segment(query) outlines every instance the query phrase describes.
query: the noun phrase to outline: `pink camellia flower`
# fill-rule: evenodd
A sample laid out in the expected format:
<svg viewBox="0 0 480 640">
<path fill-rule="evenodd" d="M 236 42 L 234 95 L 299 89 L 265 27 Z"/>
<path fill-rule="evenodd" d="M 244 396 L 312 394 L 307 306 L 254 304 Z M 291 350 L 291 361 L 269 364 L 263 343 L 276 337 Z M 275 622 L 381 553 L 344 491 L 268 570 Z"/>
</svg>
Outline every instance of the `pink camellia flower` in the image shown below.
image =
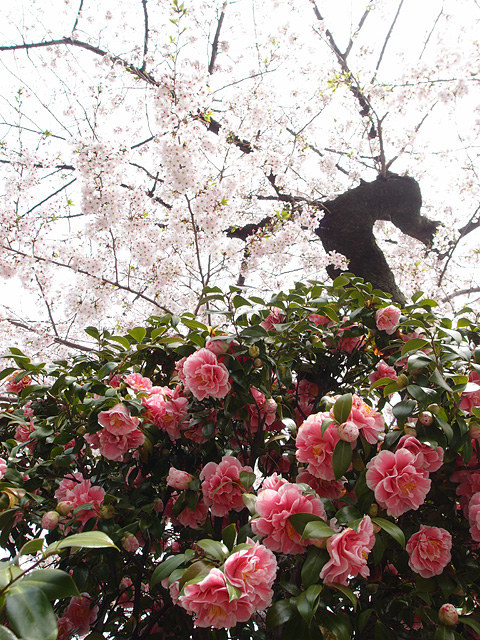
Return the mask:
<svg viewBox="0 0 480 640">
<path fill-rule="evenodd" d="M 32 380 L 30 376 L 26 375 L 21 378 L 17 381 L 15 381 L 16 376 L 21 372 L 15 372 L 6 378 L 5 384 L 5 388 L 7 392 L 18 394 L 26 387 L 31 384 Z"/>
<path fill-rule="evenodd" d="M 319 497 L 334 500 L 342 497 L 345 493 L 345 479 L 342 479 L 329 481 L 318 478 L 309 473 L 305 468 L 299 471 L 295 482 L 308 484 L 316 492 Z"/>
<path fill-rule="evenodd" d="M 184 396 L 180 384 L 174 390 L 167 387 L 153 387 L 150 391 L 150 395 L 142 399 L 142 403 L 146 408 L 144 418 L 150 421 L 161 429 L 166 431 L 172 440 L 180 439 L 181 435 L 181 431 L 188 427 L 187 419 L 188 403 L 188 398 Z"/>
<path fill-rule="evenodd" d="M 123 404 L 119 403 L 109 410 L 100 412 L 98 415 L 98 423 L 106 430 L 110 433 L 116 436 L 120 436 L 128 434 L 138 428 L 139 422 L 139 418 L 131 416 L 129 409 Z"/>
<path fill-rule="evenodd" d="M 463 470 L 455 473 L 450 478 L 452 482 L 461 481 L 456 490 L 456 493 L 459 497 L 461 507 L 466 518 L 469 518 L 469 504 L 471 499 L 475 493 L 480 493 L 480 472 L 467 470 Z"/>
<path fill-rule="evenodd" d="M 475 407 L 480 407 L 480 373 L 476 371 L 471 371 L 469 374 L 469 381 L 472 385 L 477 385 L 479 388 L 469 392 L 465 392 L 461 394 L 461 399 L 460 408 L 465 411 L 472 413 L 472 409 Z"/>
<path fill-rule="evenodd" d="M 332 322 L 331 319 L 326 316 L 318 314 L 309 314 L 308 319 L 311 323 L 316 325 L 317 326 L 323 326 L 327 325 Z"/>
<path fill-rule="evenodd" d="M 100 450 L 101 455 L 110 460 L 115 461 L 123 461 L 125 455 L 129 450 L 138 448 L 145 442 L 145 435 L 138 429 L 124 435 L 116 435 L 104 429 L 99 432 L 84 437 L 91 446 Z"/>
<path fill-rule="evenodd" d="M 29 418 L 33 418 L 34 416 L 34 412 L 31 406 L 33 401 L 29 400 L 23 407 L 23 413 L 25 417 Z"/>
<path fill-rule="evenodd" d="M 187 584 L 184 590 L 184 595 L 179 597 L 178 602 L 188 613 L 195 615 L 195 625 L 199 627 L 230 628 L 235 626 L 237 622 L 246 622 L 254 612 L 254 608 L 251 603 L 248 594 L 244 593 L 238 598 L 230 601 L 225 575 L 218 568 L 213 568 L 202 581 L 195 584 Z"/>
<path fill-rule="evenodd" d="M 397 449 L 405 448 L 415 455 L 415 466 L 428 472 L 435 472 L 443 465 L 444 450 L 440 447 L 434 448 L 427 444 L 419 441 L 413 436 L 404 435 L 398 442 Z"/>
<path fill-rule="evenodd" d="M 63 617 L 67 619 L 71 622 L 76 633 L 83 635 L 87 634 L 91 626 L 95 621 L 97 617 L 99 609 L 96 605 L 92 607 L 92 601 L 88 593 L 82 593 L 80 597 L 73 597 L 70 602 L 64 610 Z"/>
<path fill-rule="evenodd" d="M 259 426 L 261 425 L 263 429 L 271 425 L 275 422 L 277 405 L 273 399 L 267 400 L 264 394 L 254 387 L 251 387 L 250 392 L 255 401 L 255 404 L 247 404 L 247 409 L 249 417 L 247 424 L 247 428 L 252 434 L 257 432 Z"/>
<path fill-rule="evenodd" d="M 247 595 L 252 606 L 255 611 L 263 610 L 270 605 L 273 595 L 272 585 L 275 579 L 277 570 L 277 563 L 274 553 L 259 543 L 252 543 L 251 547 L 234 553 L 227 558 L 224 567 L 224 574 L 229 583 Z"/>
<path fill-rule="evenodd" d="M 42 516 L 41 525 L 42 528 L 48 530 L 52 530 L 56 528 L 58 524 L 60 516 L 57 511 L 49 511 Z"/>
<path fill-rule="evenodd" d="M 480 492 L 474 494 L 470 500 L 468 507 L 468 515 L 470 527 L 470 533 L 474 541 L 480 542 Z"/>
<path fill-rule="evenodd" d="M 401 310 L 393 305 L 389 305 L 389 306 L 378 309 L 375 316 L 376 321 L 376 325 L 379 330 L 382 330 L 391 335 L 397 330 L 399 323 L 401 315 Z"/>
<path fill-rule="evenodd" d="M 136 391 L 143 392 L 148 392 L 152 387 L 152 383 L 150 379 L 145 377 L 138 373 L 133 373 L 127 375 L 123 378 L 127 385 L 132 389 Z"/>
<path fill-rule="evenodd" d="M 129 577 L 124 577 L 121 581 L 119 587 L 119 596 L 117 601 L 117 605 L 125 609 L 129 609 L 133 608 L 134 604 L 134 586 L 132 581 Z M 168 577 L 167 580 L 168 583 Z"/>
<path fill-rule="evenodd" d="M 208 507 L 200 496 L 198 496 L 196 506 L 193 511 L 188 505 L 180 511 L 176 518 L 181 525 L 185 527 L 189 527 L 193 529 L 197 529 L 205 523 L 208 512 Z"/>
<path fill-rule="evenodd" d="M 75 631 L 73 623 L 66 617 L 62 617 L 57 619 L 57 623 L 58 631 L 57 640 L 70 640 L 73 633 Z"/>
<path fill-rule="evenodd" d="M 356 443 L 360 432 L 358 426 L 352 421 L 346 421 L 338 426 L 338 430 L 339 438 L 344 441 Z"/>
<path fill-rule="evenodd" d="M 371 384 L 382 378 L 389 378 L 393 381 L 396 381 L 398 378 L 396 371 L 393 367 L 387 364 L 384 360 L 380 360 L 377 364 L 375 371 L 369 374 L 368 379 Z"/>
<path fill-rule="evenodd" d="M 274 326 L 283 322 L 284 316 L 282 309 L 276 307 L 272 307 L 267 317 L 260 324 L 266 331 L 270 331 L 274 330 Z"/>
<path fill-rule="evenodd" d="M 243 467 L 237 458 L 230 456 L 224 456 L 219 464 L 210 461 L 202 470 L 200 476 L 202 483 L 202 490 L 205 502 L 211 509 L 212 515 L 222 517 L 226 515 L 230 510 L 239 511 L 243 509 L 244 505 L 242 497 L 244 490 L 240 481 L 240 475 L 241 471 L 254 472 L 250 466 Z"/>
<path fill-rule="evenodd" d="M 354 577 L 359 574 L 365 578 L 371 574 L 367 564 L 367 558 L 375 543 L 373 525 L 369 516 L 364 516 L 358 527 L 356 532 L 350 528 L 346 528 L 341 532 L 330 537 L 327 541 L 327 548 L 330 558 L 321 570 L 320 577 L 326 583 L 336 583 L 347 585 L 349 577 Z"/>
<path fill-rule="evenodd" d="M 183 364 L 183 374 L 185 378 L 184 386 L 199 400 L 206 398 L 215 398 L 220 399 L 225 397 L 231 388 L 228 371 L 224 364 L 218 363 L 217 357 L 208 349 L 202 348 L 188 357 Z"/>
<path fill-rule="evenodd" d="M 415 455 L 403 447 L 394 453 L 385 450 L 376 455 L 367 465 L 366 482 L 368 487 L 374 491 L 376 500 L 381 507 L 387 510 L 388 515 L 397 517 L 410 510 L 416 510 L 423 504 L 431 486 L 431 481 L 428 477 L 428 473 L 415 467 Z"/>
<path fill-rule="evenodd" d="M 224 339 L 219 339 L 215 340 L 211 338 L 208 338 L 205 344 L 205 348 L 209 350 L 213 353 L 218 357 L 227 352 L 229 348 L 229 343 Z"/>
<path fill-rule="evenodd" d="M 55 493 L 55 497 L 60 504 L 69 505 L 68 513 L 78 507 L 85 505 L 90 505 L 91 509 L 85 509 L 78 512 L 74 517 L 83 525 L 91 518 L 100 518 L 100 508 L 103 503 L 105 492 L 100 486 L 91 485 L 90 480 L 84 479 L 82 475 L 77 472 L 61 481 L 59 487 Z"/>
<path fill-rule="evenodd" d="M 0 458 L 0 478 L 1 480 L 4 476 L 7 469 L 7 465 L 6 461 L 2 458 Z"/>
<path fill-rule="evenodd" d="M 265 478 L 262 483 L 261 488 L 259 492 L 267 489 L 278 490 L 283 484 L 287 484 L 288 482 L 286 479 L 274 472 L 273 474 Z"/>
<path fill-rule="evenodd" d="M 259 517 L 251 521 L 252 532 L 256 535 L 264 536 L 263 544 L 273 551 L 289 554 L 302 553 L 305 547 L 312 543 L 309 539 L 301 540 L 301 536 L 294 528 L 288 519 L 292 515 L 296 513 L 313 513 L 326 521 L 326 515 L 322 501 L 317 496 L 310 494 L 303 494 L 301 487 L 295 484 L 287 483 L 279 487 L 278 490 L 266 489 L 257 496 L 256 509 Z"/>
<path fill-rule="evenodd" d="M 122 539 L 122 547 L 128 552 L 133 553 L 139 549 L 140 545 L 139 541 L 136 536 L 128 532 Z"/>
<path fill-rule="evenodd" d="M 293 392 L 293 395 L 296 401 L 295 412 L 297 426 L 300 426 L 303 422 L 312 412 L 315 401 L 318 395 L 318 386 L 306 379 L 302 379 L 296 386 Z"/>
<path fill-rule="evenodd" d="M 166 480 L 167 485 L 175 489 L 180 490 L 185 490 L 189 488 L 190 483 L 193 479 L 193 476 L 185 471 L 179 470 L 172 466 L 169 470 Z"/>
<path fill-rule="evenodd" d="M 330 418 L 330 413 L 323 412 L 311 415 L 307 418 L 300 428 L 297 435 L 296 444 L 297 449 L 296 456 L 299 461 L 309 464 L 307 468 L 308 472 L 317 477 L 328 481 L 335 480 L 335 477 L 332 464 L 333 452 L 339 440 L 338 430 L 332 422 L 322 435 L 322 424 L 324 420 Z"/>
<path fill-rule="evenodd" d="M 419 531 L 411 536 L 406 546 L 406 550 L 409 555 L 409 565 L 412 570 L 424 578 L 429 578 L 441 574 L 451 559 L 452 538 L 450 533 L 442 528 L 421 525 Z"/>
<path fill-rule="evenodd" d="M 381 413 L 376 411 L 355 394 L 352 395 L 352 409 L 350 414 L 348 420 L 356 424 L 361 434 L 369 444 L 376 444 L 379 439 L 379 434 L 384 432 L 385 428 L 384 418 Z"/>
</svg>

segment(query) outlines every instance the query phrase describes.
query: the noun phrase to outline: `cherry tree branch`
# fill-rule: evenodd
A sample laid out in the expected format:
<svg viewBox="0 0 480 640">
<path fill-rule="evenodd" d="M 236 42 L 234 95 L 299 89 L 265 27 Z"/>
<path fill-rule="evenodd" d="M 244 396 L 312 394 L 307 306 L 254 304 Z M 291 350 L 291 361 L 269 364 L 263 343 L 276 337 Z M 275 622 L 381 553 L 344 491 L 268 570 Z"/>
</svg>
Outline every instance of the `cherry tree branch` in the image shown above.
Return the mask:
<svg viewBox="0 0 480 640">
<path fill-rule="evenodd" d="M 395 25 L 400 13 L 404 0 L 401 0 L 399 5 L 395 16 L 385 39 L 379 58 L 376 65 L 374 75 L 372 80 L 372 84 L 374 82 L 379 68 L 383 59 L 384 54 L 392 33 Z"/>
<path fill-rule="evenodd" d="M 220 16 L 218 20 L 217 26 L 213 42 L 210 60 L 208 67 L 208 73 L 211 75 L 213 72 L 218 51 L 219 39 L 223 22 L 225 15 L 225 11 L 229 0 L 225 0 L 223 4 Z"/>
<path fill-rule="evenodd" d="M 140 71 L 145 71 L 146 65 L 146 59 L 148 51 L 149 28 L 148 21 L 147 0 L 142 0 L 143 11 L 144 15 L 144 37 L 143 60 L 141 68 L 140 66 Z"/>
<path fill-rule="evenodd" d="M 61 338 L 58 336 L 48 336 L 54 343 L 63 345 L 64 346 L 86 352 L 91 352 L 96 350 L 94 349 L 66 339 Z M 39 335 L 42 333 L 34 328 L 18 320 L 11 318 L 4 319 L 10 324 L 14 326 Z"/>
<path fill-rule="evenodd" d="M 443 302 L 447 302 L 452 300 L 454 298 L 463 295 L 467 295 L 473 293 L 480 293 L 480 287 L 473 287 L 465 289 L 459 290 L 458 290 L 450 294 L 444 298 L 443 297 Z"/>
</svg>

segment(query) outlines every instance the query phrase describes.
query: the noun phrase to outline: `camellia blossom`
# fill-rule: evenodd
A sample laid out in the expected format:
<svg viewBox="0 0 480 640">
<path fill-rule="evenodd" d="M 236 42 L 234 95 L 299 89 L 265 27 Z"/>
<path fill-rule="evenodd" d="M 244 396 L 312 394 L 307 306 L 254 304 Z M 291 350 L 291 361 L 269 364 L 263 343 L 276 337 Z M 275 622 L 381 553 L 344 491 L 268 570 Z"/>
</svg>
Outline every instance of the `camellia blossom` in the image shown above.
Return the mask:
<svg viewBox="0 0 480 640">
<path fill-rule="evenodd" d="M 7 469 L 7 465 L 6 461 L 2 458 L 0 458 L 0 478 L 1 480 L 4 476 Z"/>
<path fill-rule="evenodd" d="M 275 579 L 277 570 L 277 563 L 274 553 L 259 543 L 253 543 L 251 547 L 234 553 L 227 558 L 224 567 L 224 573 L 229 583 L 247 595 L 252 606 L 255 611 L 263 610 L 270 605 L 273 595 L 272 585 Z"/>
<path fill-rule="evenodd" d="M 339 533 L 332 536 L 327 540 L 327 550 L 330 558 L 321 570 L 320 577 L 326 583 L 336 583 L 347 585 L 349 577 L 354 577 L 359 574 L 365 578 L 371 574 L 367 564 L 367 558 L 375 543 L 373 525 L 369 516 L 364 516 L 356 531 L 350 528 L 345 529 Z"/>
<path fill-rule="evenodd" d="M 310 415 L 300 427 L 296 440 L 296 445 L 297 449 L 296 454 L 297 460 L 308 464 L 307 469 L 309 473 L 319 478 L 330 481 L 335 480 L 335 476 L 332 463 L 333 453 L 336 445 L 340 439 L 338 434 L 338 430 L 332 422 L 322 435 L 322 424 L 324 420 L 331 418 L 329 413 L 322 412 L 316 414 Z"/>
<path fill-rule="evenodd" d="M 133 373 L 127 375 L 123 378 L 125 382 L 129 387 L 135 391 L 140 392 L 148 392 L 152 387 L 152 383 L 150 379 L 145 377 L 138 373 Z"/>
<path fill-rule="evenodd" d="M 272 307 L 267 317 L 260 324 L 266 331 L 270 331 L 274 330 L 274 326 L 283 322 L 284 316 L 283 310 L 277 307 Z"/>
<path fill-rule="evenodd" d="M 275 401 L 271 399 L 267 400 L 264 394 L 257 389 L 253 387 L 249 390 L 255 401 L 255 404 L 247 404 L 248 417 L 247 427 L 250 433 L 256 433 L 261 424 L 263 429 L 272 425 L 276 419 L 276 415 L 277 405 Z"/>
<path fill-rule="evenodd" d="M 130 433 L 139 427 L 139 419 L 131 415 L 128 407 L 123 404 L 119 403 L 109 410 L 100 412 L 98 415 L 98 422 L 102 427 L 115 436 L 122 436 Z"/>
<path fill-rule="evenodd" d="M 180 439 L 182 430 L 188 427 L 187 417 L 188 407 L 188 398 L 183 395 L 181 385 L 177 385 L 173 390 L 167 387 L 153 387 L 150 391 L 148 397 L 142 398 L 142 404 L 147 408 L 143 416 L 145 419 L 150 421 L 159 428 L 166 431 L 172 440 Z"/>
<path fill-rule="evenodd" d="M 178 602 L 187 612 L 195 615 L 195 623 L 197 627 L 231 628 L 238 622 L 246 622 L 255 611 L 246 592 L 241 594 L 240 597 L 230 601 L 225 575 L 218 568 L 213 568 L 202 581 L 194 584 L 187 584 L 184 590 L 184 595 L 179 597 Z"/>
<path fill-rule="evenodd" d="M 252 520 L 251 525 L 253 533 L 264 537 L 263 544 L 273 551 L 289 554 L 302 553 L 305 547 L 312 543 L 309 539 L 301 540 L 301 536 L 294 528 L 288 519 L 292 515 L 296 513 L 313 513 L 326 521 L 326 513 L 322 502 L 316 495 L 308 494 L 304 495 L 300 486 L 296 484 L 286 483 L 279 487 L 278 490 L 266 489 L 257 496 L 256 509 L 260 517 Z"/>
<path fill-rule="evenodd" d="M 480 373 L 476 371 L 471 371 L 469 374 L 469 382 L 474 384 L 474 385 L 478 385 L 479 388 L 470 392 L 465 392 L 461 394 L 460 408 L 471 413 L 473 408 L 480 406 Z"/>
<path fill-rule="evenodd" d="M 172 466 L 169 470 L 166 480 L 167 485 L 175 489 L 180 490 L 187 490 L 193 478 L 193 476 L 185 471 L 179 470 Z"/>
<path fill-rule="evenodd" d="M 200 474 L 200 479 L 202 482 L 202 490 L 205 502 L 211 509 L 212 515 L 222 517 L 226 515 L 230 510 L 239 511 L 245 507 L 242 497 L 244 490 L 240 481 L 240 474 L 242 471 L 253 472 L 252 468 L 248 466 L 243 467 L 237 458 L 230 456 L 224 456 L 219 464 L 210 461 L 202 470 Z"/>
<path fill-rule="evenodd" d="M 198 400 L 202 400 L 206 398 L 215 398 L 220 399 L 225 397 L 231 388 L 228 371 L 224 364 L 218 362 L 216 355 L 211 351 L 203 347 L 188 357 L 183 364 L 182 372 L 185 379 L 184 383 L 186 387 Z"/>
<path fill-rule="evenodd" d="M 401 315 L 401 310 L 393 305 L 389 305 L 389 306 L 378 309 L 375 315 L 376 325 L 379 330 L 382 330 L 391 336 L 397 330 Z"/>
<path fill-rule="evenodd" d="M 366 482 L 368 487 L 374 491 L 376 500 L 381 507 L 387 510 L 388 515 L 397 517 L 410 510 L 416 510 L 423 504 L 431 486 L 431 481 L 428 477 L 428 473 L 415 466 L 415 455 L 403 447 L 394 453 L 387 450 L 382 451 L 367 464 Z"/>
<path fill-rule="evenodd" d="M 91 509 L 84 509 L 79 512 L 73 517 L 83 525 L 91 518 L 98 518 L 100 513 L 100 508 L 103 503 L 105 492 L 101 486 L 91 485 L 91 481 L 82 477 L 80 473 L 75 473 L 73 477 L 67 478 L 61 481 L 59 487 L 55 493 L 55 497 L 59 503 L 66 503 L 70 504 L 72 512 L 75 508 L 85 505 L 91 505 Z"/>
<path fill-rule="evenodd" d="M 87 434 L 85 437 L 86 441 L 93 447 L 99 449 L 102 456 L 109 460 L 118 461 L 123 461 L 125 455 L 129 450 L 138 448 L 145 442 L 145 436 L 138 428 L 124 435 L 116 435 L 105 429 L 102 430 L 94 434 Z"/>
<path fill-rule="evenodd" d="M 384 360 L 381 360 L 377 363 L 375 371 L 369 374 L 368 379 L 371 384 L 382 378 L 389 378 L 393 381 L 397 381 L 398 377 L 396 370 L 391 366 L 387 364 Z"/>
<path fill-rule="evenodd" d="M 480 542 L 480 492 L 474 494 L 470 500 L 468 507 L 468 515 L 470 527 L 470 533 L 474 541 Z"/>
<path fill-rule="evenodd" d="M 64 610 L 63 617 L 67 619 L 72 623 L 72 627 L 75 632 L 81 635 L 86 635 L 89 631 L 91 626 L 95 621 L 97 617 L 99 609 L 98 605 L 92 606 L 91 598 L 88 593 L 82 593 L 80 597 L 73 597 L 70 602 Z"/>
<path fill-rule="evenodd" d="M 409 555 L 409 564 L 410 568 L 424 578 L 429 578 L 441 574 L 451 559 L 452 536 L 449 532 L 442 528 L 421 525 L 419 531 L 411 536 L 406 546 L 406 550 Z"/>
<path fill-rule="evenodd" d="M 443 448 L 440 447 L 434 448 L 428 444 L 420 442 L 413 436 L 404 435 L 398 442 L 397 449 L 404 448 L 414 454 L 415 458 L 414 464 L 420 469 L 429 472 L 435 472 L 442 466 L 444 454 Z"/>
<path fill-rule="evenodd" d="M 381 413 L 376 411 L 355 394 L 352 395 L 352 409 L 350 414 L 348 420 L 354 423 L 358 428 L 361 434 L 369 444 L 376 444 L 379 438 L 379 434 L 384 432 L 385 428 L 384 418 Z"/>
<path fill-rule="evenodd" d="M 345 478 L 342 479 L 329 481 L 318 478 L 309 473 L 306 469 L 301 469 L 297 475 L 296 480 L 297 483 L 304 483 L 309 485 L 316 492 L 319 497 L 334 500 L 342 497 L 345 493 Z"/>
</svg>

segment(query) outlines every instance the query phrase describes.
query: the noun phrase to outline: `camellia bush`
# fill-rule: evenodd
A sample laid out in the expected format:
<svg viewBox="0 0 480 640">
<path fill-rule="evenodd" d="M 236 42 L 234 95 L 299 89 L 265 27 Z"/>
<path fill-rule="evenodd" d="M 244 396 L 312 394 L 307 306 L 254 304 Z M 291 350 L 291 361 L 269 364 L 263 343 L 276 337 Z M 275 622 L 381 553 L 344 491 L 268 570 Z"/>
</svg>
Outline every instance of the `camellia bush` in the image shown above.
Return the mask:
<svg viewBox="0 0 480 640">
<path fill-rule="evenodd" d="M 89 640 L 159 638 L 372 640 L 480 638 L 480 553 L 480 332 L 469 309 L 452 319 L 435 316 L 436 302 L 417 293 L 412 304 L 400 310 L 386 295 L 357 278 L 341 275 L 330 287 L 308 282 L 264 301 L 239 288 L 205 290 L 203 299 L 212 327 L 190 315 L 151 317 L 145 327 L 135 327 L 122 336 L 88 327 L 87 332 L 98 344 L 91 352 L 48 364 L 34 362 L 16 348 L 4 360 L 1 424 L 0 543 L 4 551 L 0 569 L 1 640 L 63 640 L 86 636 Z"/>
</svg>

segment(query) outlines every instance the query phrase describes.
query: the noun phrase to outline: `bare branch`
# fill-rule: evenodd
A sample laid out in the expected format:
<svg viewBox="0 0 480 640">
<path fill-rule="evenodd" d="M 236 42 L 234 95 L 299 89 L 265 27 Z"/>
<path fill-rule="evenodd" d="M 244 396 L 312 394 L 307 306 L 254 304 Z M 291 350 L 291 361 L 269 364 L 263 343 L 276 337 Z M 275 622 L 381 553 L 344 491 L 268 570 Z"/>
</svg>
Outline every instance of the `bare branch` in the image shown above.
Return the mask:
<svg viewBox="0 0 480 640">
<path fill-rule="evenodd" d="M 56 324 L 53 317 L 50 305 L 47 299 L 42 285 L 39 279 L 37 274 L 35 274 L 35 277 L 41 293 L 43 299 L 47 308 L 48 315 L 53 329 L 56 337 L 58 337 L 58 332 L 56 326 Z"/>
<path fill-rule="evenodd" d="M 419 57 L 419 61 L 421 59 L 424 53 L 432 35 L 440 18 L 443 14 L 443 5 L 442 3 L 442 7 L 438 15 L 430 32 L 424 44 L 424 46 L 421 53 Z"/>
<path fill-rule="evenodd" d="M 208 68 L 208 73 L 211 75 L 213 72 L 218 51 L 218 47 L 220 34 L 225 14 L 225 11 L 229 0 L 225 0 L 223 4 L 220 16 L 218 21 L 216 30 L 212 46 L 212 49 L 210 61 Z"/>
<path fill-rule="evenodd" d="M 459 290 L 456 291 L 443 298 L 443 302 L 447 302 L 451 300 L 456 297 L 463 295 L 467 295 L 473 293 L 480 293 L 480 287 L 471 287 L 471 288 Z"/>
<path fill-rule="evenodd" d="M 22 217 L 26 216 L 34 210 L 39 207 L 50 199 L 54 197 L 59 193 L 68 187 L 75 182 L 76 182 L 76 178 L 73 179 L 73 180 L 59 188 L 59 189 L 45 198 L 40 202 L 35 205 L 22 215 Z"/>
<path fill-rule="evenodd" d="M 350 39 L 349 43 L 346 49 L 344 54 L 345 58 L 348 57 L 349 54 L 353 45 L 354 40 L 354 36 L 358 35 L 366 19 L 370 13 L 371 9 L 370 6 L 371 2 L 367 7 L 361 19 L 360 20 L 356 30 L 354 34 Z"/>
<path fill-rule="evenodd" d="M 480 205 L 471 217 L 467 224 L 459 230 L 459 237 L 452 243 L 447 255 L 442 257 L 447 257 L 441 273 L 438 280 L 438 286 L 440 286 L 446 273 L 447 268 L 452 258 L 454 253 L 458 246 L 461 240 L 467 235 L 473 231 L 480 227 Z"/>
<path fill-rule="evenodd" d="M 396 14 L 388 32 L 383 45 L 379 58 L 376 65 L 375 70 L 374 76 L 372 80 L 372 84 L 374 82 L 377 73 L 382 61 L 387 45 L 393 31 L 396 22 L 399 16 L 404 0 L 401 0 L 397 10 Z"/>
<path fill-rule="evenodd" d="M 83 7 L 84 0 L 80 0 L 80 3 L 79 8 L 77 13 L 76 18 L 74 25 L 72 29 L 72 34 L 74 33 L 77 27 L 79 19 L 80 18 Z"/>
<path fill-rule="evenodd" d="M 147 4 L 147 0 L 142 0 L 143 9 L 144 15 L 144 41 L 143 60 L 141 68 L 140 66 L 140 71 L 145 71 L 146 65 L 146 59 L 148 51 L 148 44 L 149 32 L 148 19 Z"/>
<path fill-rule="evenodd" d="M 68 340 L 55 336 L 56 337 L 51 337 L 52 341 L 57 344 L 61 344 L 70 348 L 75 349 L 86 352 L 91 352 L 95 351 L 95 349 L 76 343 L 70 340 Z M 30 332 L 34 333 L 39 334 L 40 332 L 34 328 L 24 323 L 14 319 L 6 318 L 6 321 L 16 327 L 21 328 Z"/>
</svg>

